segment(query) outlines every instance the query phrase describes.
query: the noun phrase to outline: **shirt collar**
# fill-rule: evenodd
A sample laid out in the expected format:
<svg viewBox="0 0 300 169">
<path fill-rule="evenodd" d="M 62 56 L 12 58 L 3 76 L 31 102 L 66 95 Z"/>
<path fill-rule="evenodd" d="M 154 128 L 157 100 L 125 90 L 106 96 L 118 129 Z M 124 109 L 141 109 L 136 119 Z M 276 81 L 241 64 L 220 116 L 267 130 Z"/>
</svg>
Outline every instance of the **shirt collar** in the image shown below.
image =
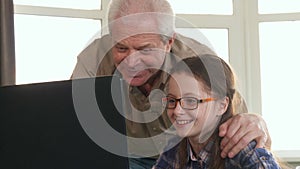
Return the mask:
<svg viewBox="0 0 300 169">
<path fill-rule="evenodd" d="M 192 148 L 188 140 L 187 141 L 187 147 L 188 155 L 188 159 L 192 161 L 200 161 L 206 164 L 208 164 L 209 161 L 211 157 L 211 151 L 210 151 L 214 144 L 215 144 L 213 140 L 212 142 L 211 139 L 199 153 L 197 157 L 195 157 L 193 153 Z"/>
<path fill-rule="evenodd" d="M 169 76 L 170 70 L 179 60 L 179 58 L 175 57 L 174 56 L 172 53 L 168 53 L 166 56 L 165 60 L 162 66 L 160 71 L 163 71 L 157 76 L 159 76 L 157 81 L 153 84 L 152 89 L 159 89 L 164 91 L 165 87 L 166 82 L 167 83 Z M 138 87 L 129 86 L 130 92 L 134 93 L 139 92 L 137 88 Z"/>
</svg>

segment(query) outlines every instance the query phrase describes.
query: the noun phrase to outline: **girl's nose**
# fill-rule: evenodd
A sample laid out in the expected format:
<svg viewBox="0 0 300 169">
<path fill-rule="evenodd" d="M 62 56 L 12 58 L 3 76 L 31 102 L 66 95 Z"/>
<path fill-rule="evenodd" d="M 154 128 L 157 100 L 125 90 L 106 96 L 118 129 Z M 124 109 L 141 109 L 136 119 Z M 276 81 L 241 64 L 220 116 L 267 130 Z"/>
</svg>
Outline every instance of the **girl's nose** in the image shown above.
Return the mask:
<svg viewBox="0 0 300 169">
<path fill-rule="evenodd" d="M 179 101 L 178 100 L 174 109 L 174 113 L 176 116 L 183 115 L 184 114 L 184 110 L 181 106 Z"/>
</svg>

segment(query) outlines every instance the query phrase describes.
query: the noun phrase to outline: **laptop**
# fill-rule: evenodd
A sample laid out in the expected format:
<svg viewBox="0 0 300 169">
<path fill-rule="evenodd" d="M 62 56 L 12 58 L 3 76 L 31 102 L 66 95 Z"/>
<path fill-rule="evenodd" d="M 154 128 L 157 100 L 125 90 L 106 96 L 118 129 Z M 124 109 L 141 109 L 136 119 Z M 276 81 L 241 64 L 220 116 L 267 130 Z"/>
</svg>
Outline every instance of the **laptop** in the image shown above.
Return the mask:
<svg viewBox="0 0 300 169">
<path fill-rule="evenodd" d="M 125 120 L 121 113 L 124 105 L 122 94 L 122 79 L 112 76 L 61 81 L 23 85 L 9 86 L 0 88 L 0 168 L 15 169 L 86 169 L 112 168 L 125 169 L 129 168 L 128 158 L 126 157 L 127 149 Z"/>
</svg>

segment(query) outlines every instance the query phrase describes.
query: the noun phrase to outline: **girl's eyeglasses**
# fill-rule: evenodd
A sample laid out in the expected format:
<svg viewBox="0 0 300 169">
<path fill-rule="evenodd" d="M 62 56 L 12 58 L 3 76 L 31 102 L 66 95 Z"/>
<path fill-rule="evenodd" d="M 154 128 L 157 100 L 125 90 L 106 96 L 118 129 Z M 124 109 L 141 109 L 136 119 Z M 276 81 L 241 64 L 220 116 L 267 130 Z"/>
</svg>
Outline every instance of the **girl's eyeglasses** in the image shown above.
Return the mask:
<svg viewBox="0 0 300 169">
<path fill-rule="evenodd" d="M 201 103 L 212 101 L 216 100 L 216 98 L 211 98 L 199 99 L 192 97 L 186 97 L 178 98 L 178 99 L 168 96 L 163 98 L 162 97 L 162 101 L 164 105 L 168 109 L 175 109 L 177 105 L 177 102 L 179 102 L 181 107 L 184 109 L 191 110 L 197 109 L 198 108 L 198 104 Z"/>
</svg>

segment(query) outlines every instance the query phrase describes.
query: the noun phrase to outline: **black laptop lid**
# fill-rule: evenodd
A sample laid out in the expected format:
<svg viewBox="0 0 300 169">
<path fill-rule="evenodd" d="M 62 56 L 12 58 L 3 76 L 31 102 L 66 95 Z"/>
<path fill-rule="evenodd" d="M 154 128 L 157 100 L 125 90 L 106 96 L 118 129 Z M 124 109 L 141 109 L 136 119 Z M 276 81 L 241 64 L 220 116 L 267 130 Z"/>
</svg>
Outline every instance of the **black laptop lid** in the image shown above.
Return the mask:
<svg viewBox="0 0 300 169">
<path fill-rule="evenodd" d="M 96 101 L 99 106 L 99 111 L 93 115 L 98 117 L 100 111 L 111 127 L 122 134 L 126 133 L 124 118 L 120 114 L 120 105 L 117 109 L 115 104 L 122 104 L 121 84 L 117 81 L 112 85 L 112 77 L 102 77 L 100 78 L 95 78 L 43 83 L 5 87 L 0 88 L 0 168 L 45 169 L 68 169 L 66 168 L 79 169 L 114 168 L 128 168 L 128 163 L 127 158 L 111 153 L 107 149 L 102 147 L 95 141 L 90 138 L 95 137 L 98 139 L 107 138 L 107 131 L 103 131 L 96 123 L 88 129 L 82 127 L 82 123 L 89 123 L 89 119 L 98 122 L 91 116 L 80 121 L 79 116 L 85 116 L 82 114 L 80 115 L 75 112 L 83 106 L 77 104 L 83 102 L 86 107 L 81 109 L 81 113 L 88 107 L 91 101 L 85 98 L 90 93 L 96 97 Z M 121 138 L 116 140 L 105 140 L 109 147 L 117 147 L 126 153 L 126 139 Z M 113 99 L 111 91 L 120 96 Z M 87 134 L 88 130 L 92 131 L 92 137 Z M 90 113 L 93 109 L 85 111 Z M 79 94 L 86 95 L 81 97 Z M 76 96 L 74 100 L 74 92 Z"/>
</svg>

